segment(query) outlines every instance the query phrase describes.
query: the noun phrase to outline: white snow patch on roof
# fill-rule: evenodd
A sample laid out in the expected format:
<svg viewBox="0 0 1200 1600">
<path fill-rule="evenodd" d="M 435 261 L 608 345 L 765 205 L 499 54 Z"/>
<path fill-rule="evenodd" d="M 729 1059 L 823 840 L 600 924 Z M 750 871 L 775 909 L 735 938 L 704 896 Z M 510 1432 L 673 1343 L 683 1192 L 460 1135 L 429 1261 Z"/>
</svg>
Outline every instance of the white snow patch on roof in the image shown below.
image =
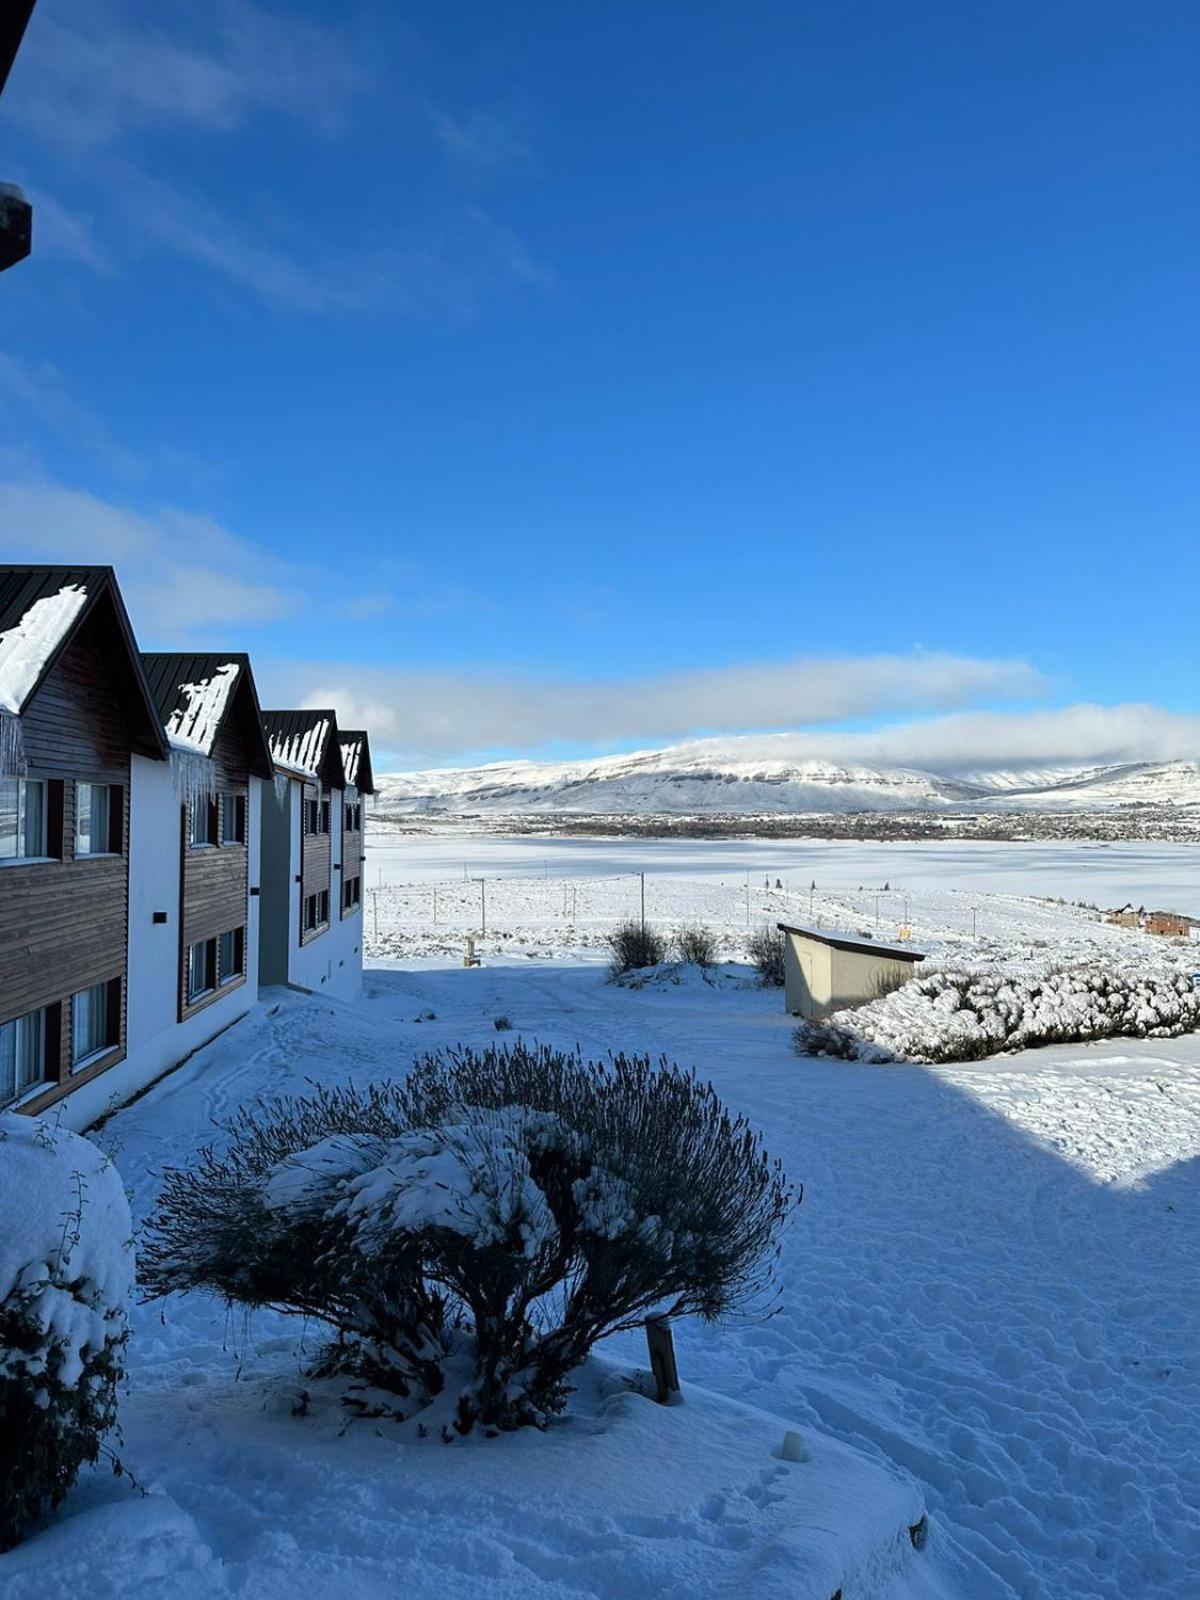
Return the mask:
<svg viewBox="0 0 1200 1600">
<path fill-rule="evenodd" d="M 56 594 L 40 598 L 27 610 L 16 625 L 0 634 L 0 710 L 19 715 L 42 674 L 47 662 L 86 603 L 87 593 L 81 584 L 66 585 Z"/>
<path fill-rule="evenodd" d="M 206 755 L 210 754 L 239 671 L 239 663 L 223 663 L 211 677 L 194 683 L 179 685 L 184 703 L 173 711 L 166 725 L 167 738 L 174 748 Z"/>
<path fill-rule="evenodd" d="M 315 778 L 329 725 L 328 719 L 321 719 L 302 732 L 292 735 L 271 734 L 269 740 L 270 749 L 274 761 L 281 766 L 297 769 Z"/>
</svg>

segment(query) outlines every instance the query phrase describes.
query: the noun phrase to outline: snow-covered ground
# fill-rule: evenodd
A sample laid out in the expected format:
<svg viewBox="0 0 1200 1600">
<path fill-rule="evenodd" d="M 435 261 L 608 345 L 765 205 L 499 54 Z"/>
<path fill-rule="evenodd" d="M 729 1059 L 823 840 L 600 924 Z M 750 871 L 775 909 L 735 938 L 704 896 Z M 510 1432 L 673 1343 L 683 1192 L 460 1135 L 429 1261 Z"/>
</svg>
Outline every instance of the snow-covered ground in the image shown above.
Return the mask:
<svg viewBox="0 0 1200 1600">
<path fill-rule="evenodd" d="M 805 1196 L 782 1247 L 783 1304 L 772 1321 L 675 1328 L 688 1423 L 623 1391 L 603 1363 L 584 1377 L 573 1420 L 555 1433 L 451 1446 L 406 1444 L 357 1422 L 346 1431 L 320 1404 L 296 1418 L 297 1328 L 265 1314 L 248 1326 L 193 1294 L 136 1312 L 123 1458 L 154 1495 L 138 1502 L 114 1479 L 89 1475 L 52 1528 L 0 1562 L 5 1600 L 75 1596 L 393 1596 L 794 1596 L 823 1581 L 814 1526 L 837 1527 L 836 1545 L 863 1559 L 844 1599 L 1192 1600 L 1200 1591 L 1200 1301 L 1196 1274 L 1200 1161 L 1200 1037 L 1051 1048 L 979 1063 L 925 1068 L 796 1058 L 779 992 L 756 988 L 746 970 L 683 971 L 637 988 L 606 983 L 601 948 L 565 937 L 551 900 L 570 880 L 529 877 L 531 846 L 495 842 L 470 866 L 511 879 L 514 937 L 491 944 L 482 969 L 461 967 L 462 931 L 391 928 L 407 955 L 376 957 L 357 1005 L 282 993 L 113 1120 L 106 1131 L 140 1217 L 152 1209 L 160 1167 L 187 1159 L 217 1120 L 248 1098 L 404 1072 L 415 1054 L 452 1042 L 491 1042 L 500 1016 L 520 1035 L 600 1056 L 616 1048 L 660 1053 L 700 1072 L 757 1125 Z M 936 854 L 957 888 L 908 864 L 871 873 L 862 852 L 840 872 L 688 844 L 650 856 L 621 846 L 622 870 L 649 870 L 650 914 L 681 922 L 705 909 L 731 948 L 744 933 L 745 871 L 784 877 L 803 910 L 811 877 L 839 886 L 818 914 L 872 919 L 876 881 L 907 885 L 914 937 L 942 951 L 1012 962 L 1071 952 L 1185 960 L 1191 951 L 1096 923 L 1077 907 L 1021 898 L 1018 889 L 1102 900 L 1178 901 L 1174 853 L 1126 861 L 1121 889 L 1088 888 L 1080 863 L 1111 852 L 1054 851 L 1059 875 L 1031 881 L 1029 858 L 988 897 L 961 860 L 971 847 Z M 811 1480 L 783 1474 L 768 1444 L 783 1421 L 815 1441 Z M 447 882 L 449 861 L 406 840 L 392 876 Z M 918 1555 L 889 1540 L 888 1528 L 923 1502 L 930 1514 L 929 1546 Z M 645 1368 L 644 1341 L 629 1334 L 606 1342 L 604 1362 Z M 838 1441 L 863 1453 L 883 1474 L 874 1487 L 835 1453 Z M 551 859 L 580 876 L 577 842 Z M 396 847 L 371 844 L 375 870 Z"/>
<path fill-rule="evenodd" d="M 523 950 L 547 957 L 602 947 L 607 932 L 621 919 L 640 915 L 644 880 L 646 917 L 664 930 L 701 921 L 718 935 L 725 955 L 741 955 L 747 930 L 781 921 L 804 922 L 891 939 L 907 926 L 917 946 L 939 960 L 1078 958 L 1096 952 L 1162 958 L 1165 946 L 1140 933 L 1105 925 L 1091 912 L 1055 900 L 1200 911 L 1200 851 L 1185 845 L 993 844 L 966 842 L 877 844 L 521 839 L 461 835 L 399 836 L 378 825 L 368 830 L 365 909 L 367 950 L 381 957 L 462 954 L 469 933 L 483 951 Z M 1200 942 L 1193 951 L 1174 950 L 1179 963 L 1200 965 Z"/>
<path fill-rule="evenodd" d="M 698 976 L 637 990 L 611 986 L 596 961 L 544 963 L 518 958 L 475 970 L 435 964 L 372 971 L 360 1006 L 295 996 L 240 1024 L 110 1124 L 107 1133 L 142 1216 L 152 1207 L 158 1167 L 185 1157 L 241 1099 L 301 1088 L 304 1081 L 401 1073 L 413 1054 L 453 1040 L 488 1041 L 502 1013 L 524 1034 L 600 1055 L 612 1048 L 649 1049 L 695 1067 L 759 1124 L 806 1194 L 784 1246 L 785 1303 L 772 1322 L 676 1328 L 682 1380 L 853 1445 L 915 1479 L 931 1512 L 930 1547 L 906 1568 L 859 1593 L 1071 1600 L 1194 1596 L 1200 1574 L 1200 1380 L 1195 1187 L 1200 1153 L 1200 1039 L 1049 1050 L 985 1065 L 926 1069 L 797 1060 L 777 992 Z M 740 1431 L 659 1440 L 672 1474 L 703 1486 L 672 1514 L 639 1516 L 628 1509 L 629 1481 L 597 1486 L 597 1458 L 630 1475 L 651 1445 L 637 1417 L 627 1440 L 591 1438 L 621 1422 L 585 1396 L 574 1456 L 560 1438 L 405 1451 L 357 1423 L 344 1437 L 327 1417 L 293 1418 L 297 1331 L 266 1315 L 247 1328 L 191 1295 L 137 1312 L 123 1456 L 156 1497 L 137 1503 L 113 1479 L 90 1478 L 73 1494 L 58 1525 L 0 1564 L 0 1588 L 17 1600 L 87 1591 L 102 1595 L 366 1595 L 782 1594 L 796 1566 L 770 1458 L 752 1473 L 730 1457 L 737 1490 L 712 1491 L 709 1454 Z M 612 1359 L 644 1367 L 644 1346 L 629 1335 L 610 1342 Z"/>
</svg>

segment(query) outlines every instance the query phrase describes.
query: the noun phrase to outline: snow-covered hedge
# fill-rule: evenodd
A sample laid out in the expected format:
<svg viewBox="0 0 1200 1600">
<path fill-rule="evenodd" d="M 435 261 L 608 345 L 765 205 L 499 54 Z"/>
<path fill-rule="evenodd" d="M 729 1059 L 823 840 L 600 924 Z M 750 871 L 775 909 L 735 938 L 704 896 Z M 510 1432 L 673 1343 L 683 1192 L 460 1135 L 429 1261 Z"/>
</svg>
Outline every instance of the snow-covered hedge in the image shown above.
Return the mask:
<svg viewBox="0 0 1200 1600">
<path fill-rule="evenodd" d="M 856 1009 L 838 1012 L 822 1023 L 801 1022 L 794 1033 L 796 1053 L 880 1062 L 903 1060 L 932 1063 L 972 1059 L 1054 1043 L 1084 1042 L 1117 1037 L 1166 1037 L 1200 1029 L 1200 993 L 1193 990 L 1188 974 L 1165 968 L 1134 967 L 1119 969 L 1089 963 L 1016 974 L 997 969 L 933 971 L 911 980 L 896 991 Z"/>
<path fill-rule="evenodd" d="M 204 1152 L 196 1169 L 169 1173 L 141 1271 L 153 1294 L 204 1286 L 241 1305 L 269 1305 L 323 1322 L 337 1334 L 315 1373 L 349 1372 L 404 1398 L 408 1415 L 439 1397 L 446 1434 L 542 1424 L 566 1402 L 569 1376 L 601 1336 L 638 1325 L 651 1311 L 713 1319 L 772 1292 L 776 1234 L 792 1204 L 788 1185 L 745 1120 L 728 1114 L 710 1086 L 663 1062 L 621 1057 L 604 1064 L 521 1043 L 426 1057 L 404 1082 L 331 1090 L 242 1114 L 230 1125 L 228 1147 Z"/>
<path fill-rule="evenodd" d="M 82 1463 L 98 1459 L 105 1434 L 115 1426 L 133 1268 L 130 1214 L 119 1176 L 104 1154 L 91 1142 L 32 1118 L 0 1112 L 0 1550 L 9 1548 L 66 1495 Z"/>
</svg>

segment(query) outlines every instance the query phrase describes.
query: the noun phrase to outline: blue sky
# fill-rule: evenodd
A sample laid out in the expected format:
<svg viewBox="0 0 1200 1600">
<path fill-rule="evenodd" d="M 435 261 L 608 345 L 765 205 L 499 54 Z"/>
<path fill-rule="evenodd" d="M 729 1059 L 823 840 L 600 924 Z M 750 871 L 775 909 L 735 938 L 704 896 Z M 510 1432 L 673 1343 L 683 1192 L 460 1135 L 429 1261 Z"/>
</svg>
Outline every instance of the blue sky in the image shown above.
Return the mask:
<svg viewBox="0 0 1200 1600">
<path fill-rule="evenodd" d="M 21 182 L 36 204 L 36 255 L 0 280 L 0 558 L 114 561 L 145 647 L 249 647 L 268 700 L 331 697 L 401 763 L 601 750 L 747 728 L 912 726 L 916 760 L 924 718 L 970 713 L 989 759 L 1200 753 L 1195 648 L 1200 124 L 1194 108 L 1200 13 L 1185 4 L 542 4 L 156 5 L 147 0 L 41 0 L 0 110 L 0 176 Z M 1080 705 L 1155 707 L 1099 719 Z"/>
</svg>

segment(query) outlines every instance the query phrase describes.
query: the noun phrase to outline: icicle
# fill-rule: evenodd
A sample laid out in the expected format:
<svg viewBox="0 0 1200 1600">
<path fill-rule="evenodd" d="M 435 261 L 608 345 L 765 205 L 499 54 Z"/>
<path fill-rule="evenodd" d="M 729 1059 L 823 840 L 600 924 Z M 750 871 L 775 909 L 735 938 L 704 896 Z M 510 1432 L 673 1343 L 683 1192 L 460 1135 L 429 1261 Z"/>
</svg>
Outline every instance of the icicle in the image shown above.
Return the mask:
<svg viewBox="0 0 1200 1600">
<path fill-rule="evenodd" d="M 172 747 L 170 757 L 173 781 L 177 793 L 185 804 L 191 807 L 213 800 L 217 793 L 217 777 L 215 768 L 211 760 L 200 752 Z"/>
<path fill-rule="evenodd" d="M 286 801 L 290 781 L 286 774 L 276 772 L 273 779 L 276 801 L 281 805 Z"/>
<path fill-rule="evenodd" d="M 0 777 L 17 776 L 26 773 L 27 765 L 23 744 L 22 724 L 19 716 L 5 710 L 0 710 Z"/>
</svg>

